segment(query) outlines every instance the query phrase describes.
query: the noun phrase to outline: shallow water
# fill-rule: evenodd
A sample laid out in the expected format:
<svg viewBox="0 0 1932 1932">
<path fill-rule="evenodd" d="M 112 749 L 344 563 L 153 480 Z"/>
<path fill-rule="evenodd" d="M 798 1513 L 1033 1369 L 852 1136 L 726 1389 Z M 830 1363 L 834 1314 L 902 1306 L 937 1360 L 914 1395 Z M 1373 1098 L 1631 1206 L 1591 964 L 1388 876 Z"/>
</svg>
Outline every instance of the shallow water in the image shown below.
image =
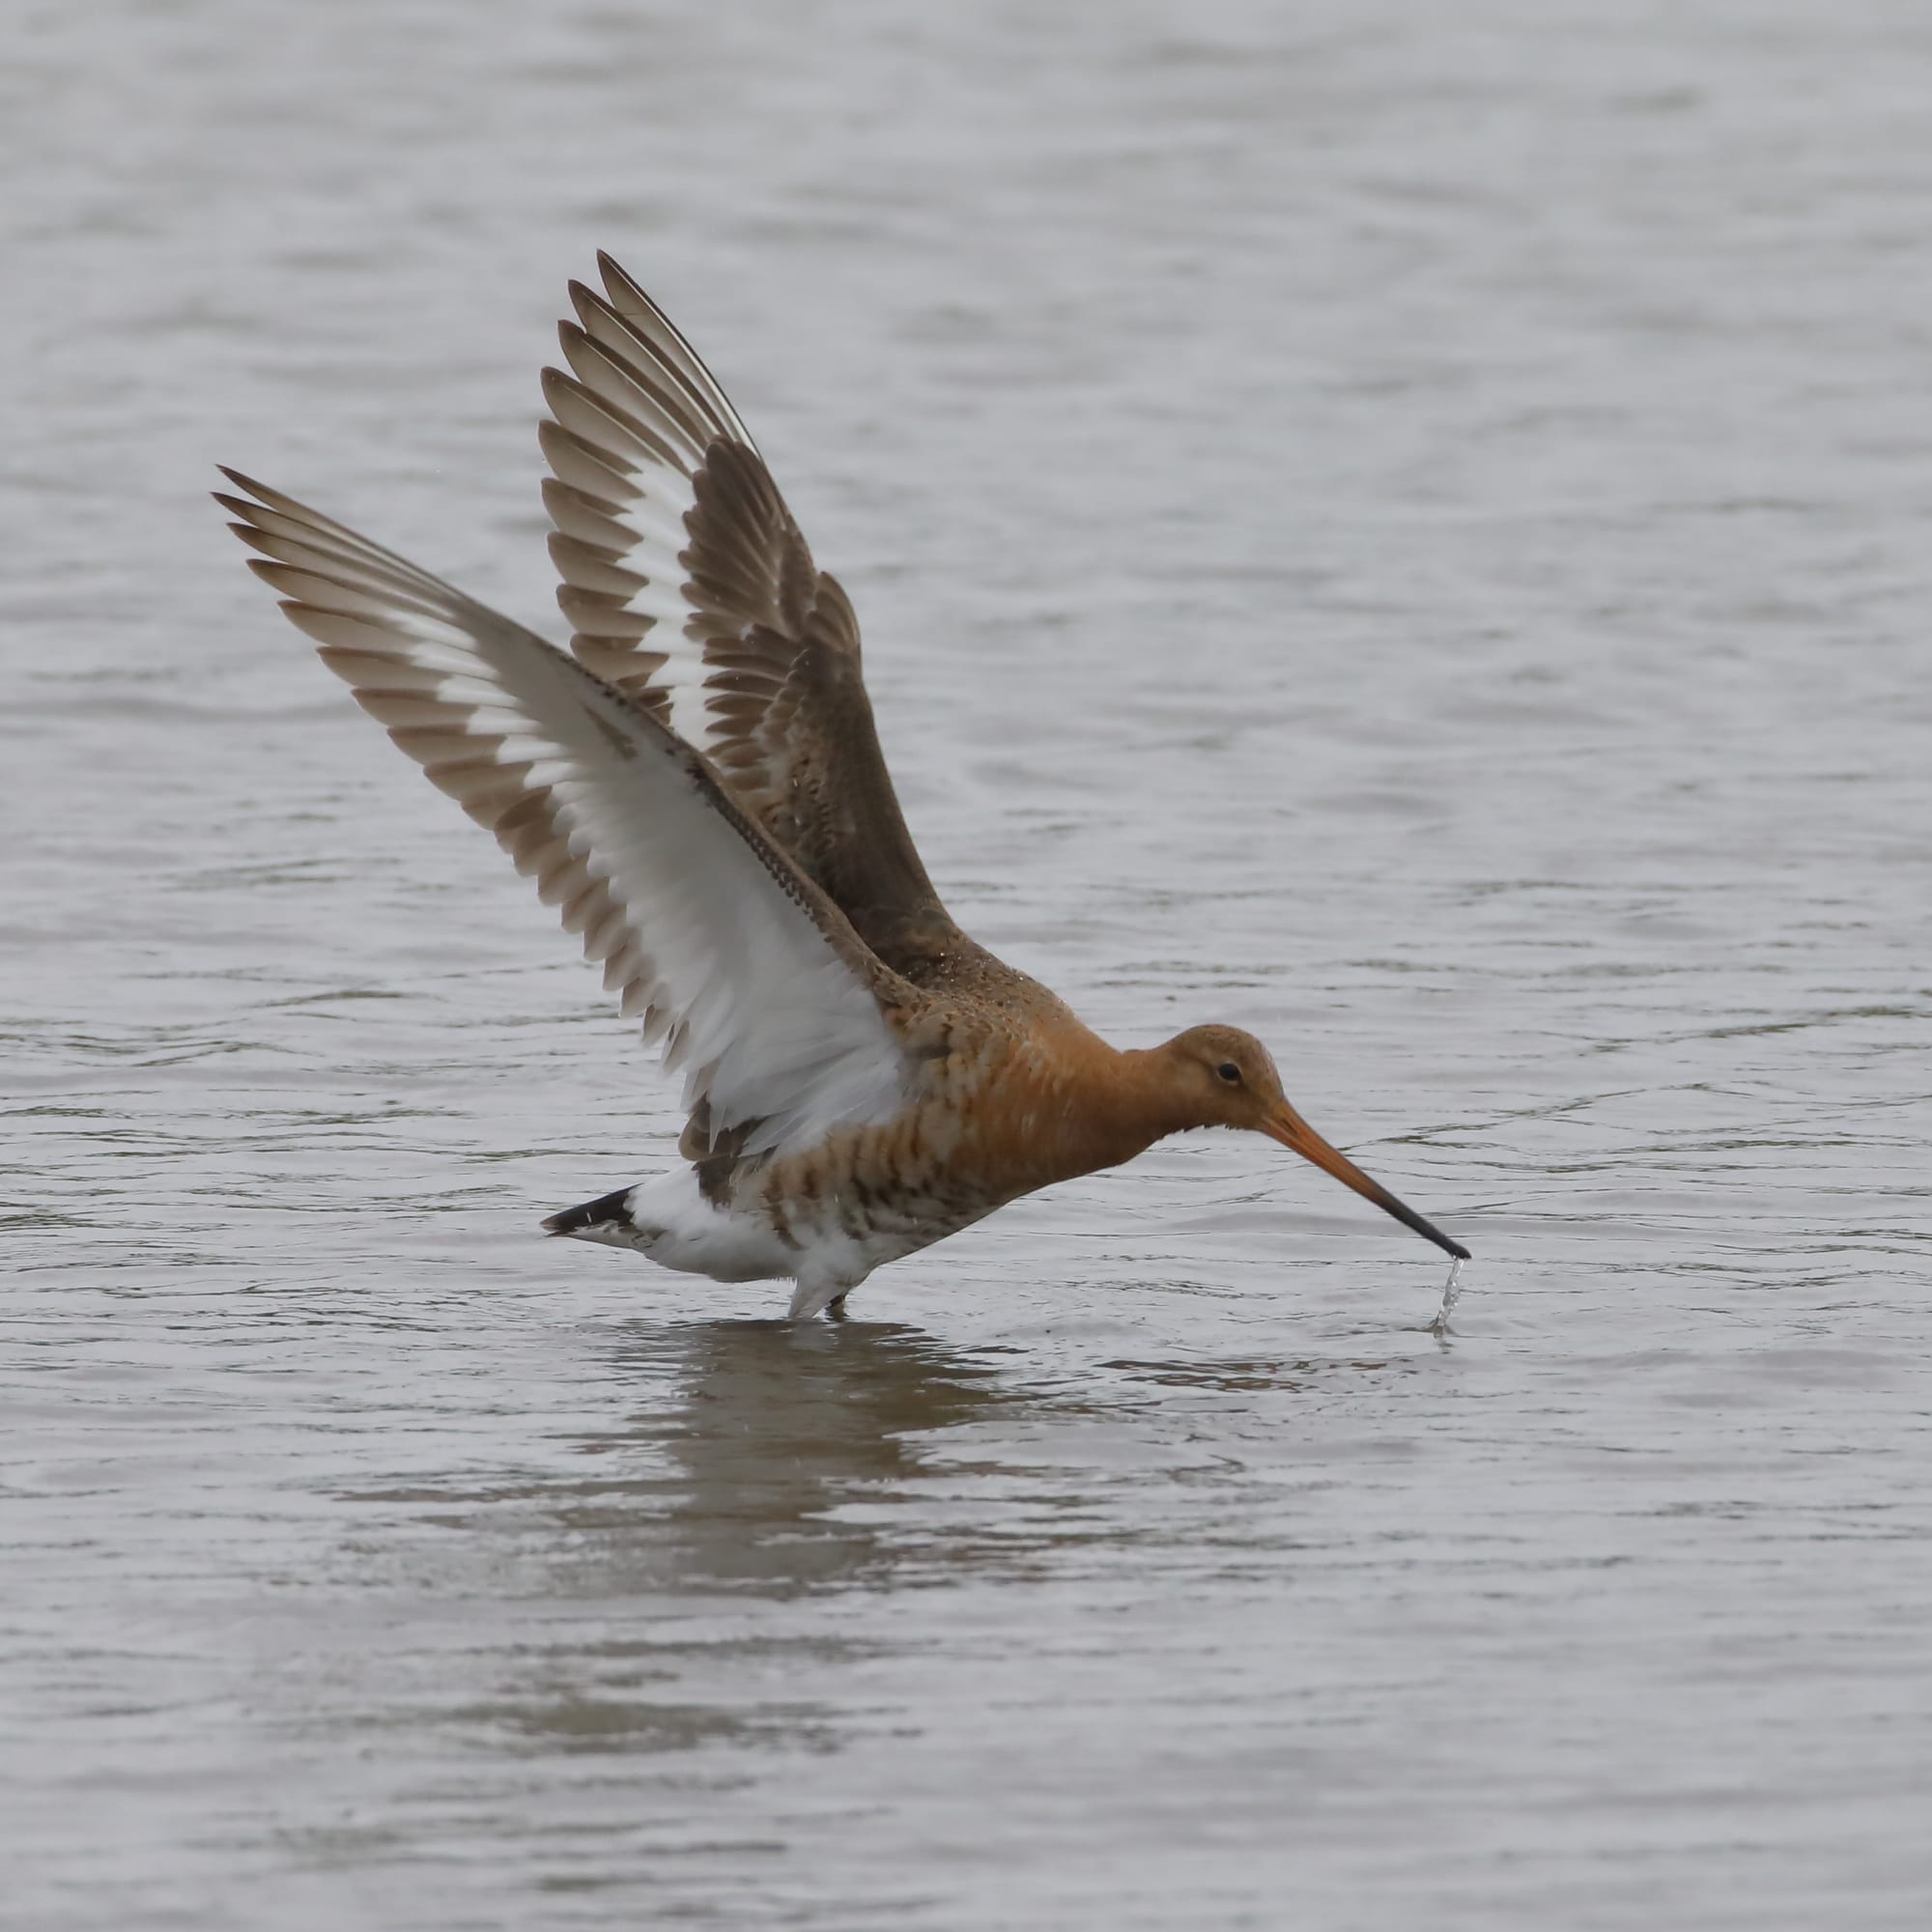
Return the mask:
<svg viewBox="0 0 1932 1932">
<path fill-rule="evenodd" d="M 1932 1897 L 1927 1124 L 1932 453 L 1929 42 L 1909 10 L 1876 5 L 1148 7 L 375 7 L 29 5 L 0 76 L 4 556 L 0 560 L 5 1339 L 0 1355 L 0 1916 L 24 1927 L 1237 1927 L 1920 1926 Z M 536 1219 L 669 1158 L 668 1093 L 497 852 L 412 774 L 278 620 L 203 496 L 218 459 L 267 476 L 554 632 L 531 424 L 563 287 L 606 244 L 714 360 L 864 621 L 881 725 L 928 864 L 965 923 L 1126 1042 L 1220 1017 L 1269 1037 L 1307 1117 L 1477 1255 L 1442 1337 L 1437 1253 L 1267 1143 L 1206 1136 L 1030 1202 L 867 1284 L 844 1326 L 775 1323 L 782 1290 L 715 1289 L 535 1234 Z"/>
</svg>

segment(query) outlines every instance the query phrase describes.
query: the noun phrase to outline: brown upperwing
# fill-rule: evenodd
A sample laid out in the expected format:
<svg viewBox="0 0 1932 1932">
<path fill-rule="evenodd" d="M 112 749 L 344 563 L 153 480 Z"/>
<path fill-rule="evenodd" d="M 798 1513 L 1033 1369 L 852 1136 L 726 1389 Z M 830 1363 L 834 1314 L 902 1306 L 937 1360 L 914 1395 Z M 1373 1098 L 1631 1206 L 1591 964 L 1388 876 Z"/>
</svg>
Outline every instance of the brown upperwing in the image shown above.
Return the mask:
<svg viewBox="0 0 1932 1932">
<path fill-rule="evenodd" d="M 695 736 L 738 802 L 840 908 L 882 962 L 919 983 L 978 950 L 952 925 L 919 859 L 884 762 L 863 676 L 858 623 L 841 586 L 815 567 L 809 547 L 735 411 L 685 339 L 612 261 L 601 256 L 605 295 L 572 284 L 579 323 L 561 325 L 562 347 L 573 373 L 545 372 L 554 421 L 544 426 L 544 444 L 555 474 L 544 493 L 557 529 L 551 546 L 563 582 L 558 600 L 574 625 L 573 650 L 588 668 L 670 722 L 678 687 L 701 678 L 702 707 Z M 682 549 L 669 533 L 681 509 Z"/>
<path fill-rule="evenodd" d="M 711 755 L 726 781 L 768 832 L 843 910 L 863 938 L 894 969 L 960 941 L 919 858 L 885 765 L 864 679 L 858 625 L 848 598 L 834 577 L 818 572 L 760 457 L 741 444 L 719 442 L 696 474 L 686 594 L 697 607 L 714 728 Z"/>
</svg>

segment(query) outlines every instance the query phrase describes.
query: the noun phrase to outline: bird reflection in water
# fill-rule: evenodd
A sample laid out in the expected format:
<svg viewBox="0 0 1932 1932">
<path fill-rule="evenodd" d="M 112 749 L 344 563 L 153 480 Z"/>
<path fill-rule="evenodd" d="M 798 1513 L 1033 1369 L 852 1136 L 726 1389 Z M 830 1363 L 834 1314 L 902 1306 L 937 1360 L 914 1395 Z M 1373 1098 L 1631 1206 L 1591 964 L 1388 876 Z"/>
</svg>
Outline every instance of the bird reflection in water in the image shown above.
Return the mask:
<svg viewBox="0 0 1932 1932">
<path fill-rule="evenodd" d="M 928 1515 L 916 1537 L 846 1505 L 898 1501 L 929 1476 L 922 1444 L 931 1435 L 1037 1398 L 1003 1383 L 995 1351 L 953 1350 L 906 1325 L 854 1321 L 806 1324 L 773 1321 L 632 1324 L 618 1333 L 602 1393 L 618 1392 L 631 1420 L 577 1440 L 595 1471 L 529 1473 L 482 1492 L 451 1493 L 438 1523 L 465 1534 L 421 1552 L 433 1579 L 419 1605 L 430 1630 L 442 1630 L 452 1603 L 491 1601 L 497 1640 L 428 1641 L 458 1677 L 429 1701 L 443 1719 L 520 1757 L 534 1750 L 654 1761 L 675 1753 L 685 1780 L 700 1775 L 690 1753 L 823 1751 L 840 1743 L 844 1726 L 826 1686 L 875 1644 L 844 1603 L 845 1592 L 895 1587 L 909 1564 L 953 1563 L 962 1553 L 950 1538 L 936 1550 Z M 536 1567 L 538 1592 L 516 1588 Z"/>
<path fill-rule="evenodd" d="M 988 1352 L 951 1349 L 910 1325 L 849 1321 L 836 1325 L 755 1321 L 640 1325 L 627 1330 L 613 1359 L 615 1373 L 648 1398 L 630 1428 L 585 1441 L 586 1453 L 618 1458 L 655 1451 L 637 1480 L 596 1485 L 595 1523 L 617 1548 L 634 1541 L 664 1581 L 782 1597 L 884 1578 L 894 1561 L 875 1525 L 840 1514 L 846 1502 L 885 1500 L 924 1474 L 920 1439 L 1023 1399 L 1001 1381 Z"/>
</svg>

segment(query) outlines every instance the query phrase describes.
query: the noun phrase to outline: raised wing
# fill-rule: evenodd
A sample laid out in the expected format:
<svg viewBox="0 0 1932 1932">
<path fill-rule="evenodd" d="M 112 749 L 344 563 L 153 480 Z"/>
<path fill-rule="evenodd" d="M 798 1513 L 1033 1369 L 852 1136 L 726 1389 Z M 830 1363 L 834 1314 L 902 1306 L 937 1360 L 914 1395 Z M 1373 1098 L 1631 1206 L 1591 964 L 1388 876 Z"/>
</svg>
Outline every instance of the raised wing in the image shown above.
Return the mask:
<svg viewBox="0 0 1932 1932">
<path fill-rule="evenodd" d="M 559 326 L 570 372 L 545 371 L 545 392 L 554 415 L 540 433 L 554 474 L 544 493 L 555 528 L 551 545 L 577 658 L 707 754 L 735 798 L 839 906 L 881 959 L 905 972 L 959 940 L 918 858 L 884 763 L 862 674 L 858 625 L 841 586 L 820 571 L 737 412 L 685 339 L 611 258 L 599 255 L 605 293 L 571 284 L 578 322 Z"/>
<path fill-rule="evenodd" d="M 223 472 L 254 500 L 219 495 L 239 537 L 264 554 L 250 566 L 285 598 L 281 608 L 406 753 L 495 836 L 604 971 L 627 1016 L 642 1014 L 646 1040 L 664 1039 L 666 1065 L 686 1070 L 685 1103 L 701 1134 L 747 1154 L 811 1143 L 835 1123 L 889 1120 L 908 1097 L 909 1065 L 887 1010 L 915 996 L 866 949 L 842 915 L 733 804 L 710 767 L 660 719 L 537 637 L 303 505 L 231 471 Z"/>
</svg>

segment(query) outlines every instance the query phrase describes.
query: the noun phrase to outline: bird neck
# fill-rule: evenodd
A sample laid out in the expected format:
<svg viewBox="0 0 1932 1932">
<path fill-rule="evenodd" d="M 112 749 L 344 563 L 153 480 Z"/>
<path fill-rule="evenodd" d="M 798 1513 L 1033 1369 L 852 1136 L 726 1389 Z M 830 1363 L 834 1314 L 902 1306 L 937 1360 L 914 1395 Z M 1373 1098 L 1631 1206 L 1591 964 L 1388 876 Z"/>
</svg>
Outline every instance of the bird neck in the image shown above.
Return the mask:
<svg viewBox="0 0 1932 1932">
<path fill-rule="evenodd" d="M 1079 1102 L 1064 1111 L 1060 1122 L 1061 1164 L 1066 1178 L 1121 1164 L 1133 1158 L 1159 1140 L 1196 1123 L 1177 1101 L 1172 1073 L 1160 1050 L 1119 1050 L 1096 1038 L 1083 1056 L 1075 1083 Z"/>
<path fill-rule="evenodd" d="M 1063 1024 L 1009 1060 L 985 1101 L 966 1110 L 964 1124 L 970 1151 L 962 1151 L 962 1165 L 976 1171 L 989 1197 L 1002 1200 L 1130 1160 L 1162 1137 L 1194 1124 L 1176 1104 L 1171 1067 L 1164 1065 L 1160 1050 L 1121 1052 L 1065 1014 Z"/>
<path fill-rule="evenodd" d="M 1203 1125 L 1192 1096 L 1177 1078 L 1175 1064 L 1165 1045 L 1150 1049 L 1128 1049 L 1116 1055 L 1122 1067 L 1122 1112 L 1131 1119 L 1139 1138 L 1138 1151 L 1166 1137 Z"/>
</svg>

